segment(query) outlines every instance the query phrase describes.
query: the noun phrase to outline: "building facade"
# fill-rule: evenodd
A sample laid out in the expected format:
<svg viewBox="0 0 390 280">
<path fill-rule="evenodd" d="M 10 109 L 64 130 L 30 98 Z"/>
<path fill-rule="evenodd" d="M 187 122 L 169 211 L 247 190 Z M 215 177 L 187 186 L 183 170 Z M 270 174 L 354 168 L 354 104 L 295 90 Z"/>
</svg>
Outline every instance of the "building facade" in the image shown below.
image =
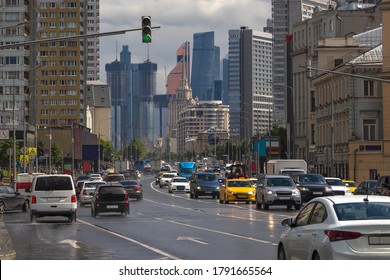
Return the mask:
<svg viewBox="0 0 390 280">
<path fill-rule="evenodd" d="M 175 94 L 177 90 L 180 86 L 180 81 L 182 80 L 183 74 L 187 79 L 190 85 L 190 42 L 186 41 L 188 42 L 183 43 L 177 51 L 177 58 L 175 67 L 171 71 L 167 76 L 166 91 L 167 95 Z"/>
<path fill-rule="evenodd" d="M 272 122 L 273 109 L 272 84 L 272 34 L 260 31 L 253 30 L 243 26 L 240 30 L 229 30 L 229 51 L 228 74 L 228 102 L 230 109 L 230 132 L 233 142 L 250 139 L 252 135 L 259 132 L 262 133 L 270 129 Z"/>
</svg>

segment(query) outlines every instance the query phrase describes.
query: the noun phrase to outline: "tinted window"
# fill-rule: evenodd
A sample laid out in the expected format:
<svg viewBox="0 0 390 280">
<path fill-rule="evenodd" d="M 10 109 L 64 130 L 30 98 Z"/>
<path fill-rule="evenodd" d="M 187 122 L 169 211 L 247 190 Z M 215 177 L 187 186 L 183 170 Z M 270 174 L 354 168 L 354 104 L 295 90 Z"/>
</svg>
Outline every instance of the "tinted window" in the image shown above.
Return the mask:
<svg viewBox="0 0 390 280">
<path fill-rule="evenodd" d="M 217 180 L 217 176 L 218 175 L 210 173 L 212 174 L 199 174 L 197 175 L 197 179 L 201 181 L 213 181 Z"/>
<path fill-rule="evenodd" d="M 99 191 L 101 195 L 102 194 L 123 194 L 125 190 L 124 188 L 120 187 L 115 187 L 109 186 L 111 187 L 101 187 Z"/>
<path fill-rule="evenodd" d="M 390 219 L 390 203 L 380 202 L 370 202 L 366 203 L 363 202 L 359 203 L 349 203 L 333 205 L 337 216 L 340 221 L 355 220 L 360 220 L 383 219 Z"/>
<path fill-rule="evenodd" d="M 279 187 L 289 186 L 289 187 L 293 186 L 293 181 L 291 179 L 287 178 L 269 178 L 267 181 L 267 185 L 270 186 L 276 186 L 274 187 L 281 186 Z"/>
<path fill-rule="evenodd" d="M 72 190 L 72 183 L 70 178 L 68 177 L 38 177 L 36 180 L 35 191 L 42 191 L 61 190 Z"/>
<path fill-rule="evenodd" d="M 327 218 L 327 214 L 325 206 L 321 203 L 318 203 L 315 207 L 313 211 L 313 212 L 312 216 L 310 220 L 310 224 L 316 224 L 321 223 Z"/>
<path fill-rule="evenodd" d="M 309 203 L 311 204 L 307 204 L 298 215 L 295 220 L 295 226 L 302 226 L 308 224 L 309 219 L 310 215 L 311 212 L 315 204 L 316 203 Z"/>
<path fill-rule="evenodd" d="M 249 181 L 229 181 L 228 184 L 229 187 L 251 187 L 251 185 Z"/>
<path fill-rule="evenodd" d="M 108 176 L 107 180 L 106 180 L 107 182 L 116 181 L 120 181 L 124 179 L 124 178 L 123 174 L 122 176 L 118 175 L 117 176 L 113 175 L 115 176 Z"/>
</svg>

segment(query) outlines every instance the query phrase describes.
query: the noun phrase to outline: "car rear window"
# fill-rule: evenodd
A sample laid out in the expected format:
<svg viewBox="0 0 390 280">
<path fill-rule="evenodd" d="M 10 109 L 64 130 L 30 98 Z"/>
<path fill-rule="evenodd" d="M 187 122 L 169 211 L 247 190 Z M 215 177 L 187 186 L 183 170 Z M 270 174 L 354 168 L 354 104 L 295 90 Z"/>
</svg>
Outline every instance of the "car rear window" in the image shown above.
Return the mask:
<svg viewBox="0 0 390 280">
<path fill-rule="evenodd" d="M 70 177 L 56 177 L 52 176 L 54 177 L 49 177 L 37 178 L 36 180 L 35 191 L 43 191 L 62 190 L 73 190 L 73 187 L 72 182 Z"/>
<path fill-rule="evenodd" d="M 101 187 L 99 192 L 103 195 L 108 194 L 123 194 L 125 189 L 122 187 L 115 187 L 109 186 L 111 187 Z"/>
<path fill-rule="evenodd" d="M 358 220 L 363 220 L 386 219 L 390 219 L 390 203 L 380 202 L 370 202 L 366 203 L 363 202 L 359 203 L 354 203 L 334 204 L 334 208 L 339 221 Z"/>
<path fill-rule="evenodd" d="M 119 175 L 115 176 L 116 175 L 112 176 L 108 176 L 107 180 L 106 180 L 107 182 L 116 181 L 120 181 L 124 179 L 124 176 L 123 175 Z"/>
</svg>

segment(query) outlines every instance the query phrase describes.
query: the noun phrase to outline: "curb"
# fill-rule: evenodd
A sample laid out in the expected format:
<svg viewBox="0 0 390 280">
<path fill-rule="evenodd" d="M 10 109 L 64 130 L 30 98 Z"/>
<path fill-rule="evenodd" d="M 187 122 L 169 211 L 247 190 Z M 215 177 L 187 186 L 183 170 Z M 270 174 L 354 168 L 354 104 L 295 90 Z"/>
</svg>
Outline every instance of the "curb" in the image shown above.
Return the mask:
<svg viewBox="0 0 390 280">
<path fill-rule="evenodd" d="M 16 253 L 13 248 L 13 244 L 7 229 L 6 230 L 5 224 L 2 220 L 1 213 L 0 215 L 0 260 L 15 260 L 16 258 Z"/>
</svg>

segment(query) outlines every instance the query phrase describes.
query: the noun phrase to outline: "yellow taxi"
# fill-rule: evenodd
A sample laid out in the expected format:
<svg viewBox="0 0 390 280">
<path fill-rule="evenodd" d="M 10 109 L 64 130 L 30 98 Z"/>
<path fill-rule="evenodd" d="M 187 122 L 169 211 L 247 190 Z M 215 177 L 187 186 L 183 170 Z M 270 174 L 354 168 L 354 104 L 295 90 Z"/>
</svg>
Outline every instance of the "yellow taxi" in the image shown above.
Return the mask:
<svg viewBox="0 0 390 280">
<path fill-rule="evenodd" d="M 236 178 L 238 179 L 226 179 L 225 185 L 221 185 L 220 187 L 219 202 L 227 204 L 231 201 L 241 201 L 246 202 L 246 204 L 252 203 L 253 205 L 256 201 L 255 195 L 256 191 L 255 186 L 247 179 Z"/>
<path fill-rule="evenodd" d="M 347 184 L 347 187 L 353 194 L 354 192 L 357 187 L 357 183 L 355 181 L 351 180 L 344 180 L 343 178 L 342 182 Z"/>
</svg>

